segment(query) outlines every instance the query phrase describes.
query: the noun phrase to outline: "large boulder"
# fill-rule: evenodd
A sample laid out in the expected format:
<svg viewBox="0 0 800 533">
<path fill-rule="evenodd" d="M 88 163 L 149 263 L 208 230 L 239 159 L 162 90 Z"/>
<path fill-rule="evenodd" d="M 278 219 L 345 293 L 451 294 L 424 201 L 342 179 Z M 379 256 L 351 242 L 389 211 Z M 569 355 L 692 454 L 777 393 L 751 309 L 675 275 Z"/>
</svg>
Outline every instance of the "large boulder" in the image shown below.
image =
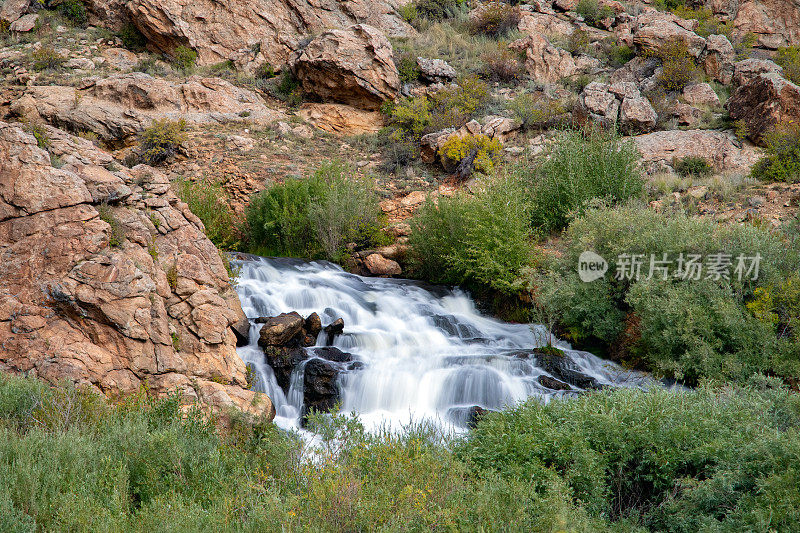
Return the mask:
<svg viewBox="0 0 800 533">
<path fill-rule="evenodd" d="M 688 156 L 702 157 L 718 171 L 728 171 L 748 173 L 750 169 L 761 157 L 759 150 L 749 143 L 740 143 L 731 133 L 708 130 L 673 130 L 669 131 L 660 131 L 633 137 L 634 144 L 642 156 L 642 164 L 650 174 L 671 169 L 674 161 Z"/>
<path fill-rule="evenodd" d="M 707 38 L 706 47 L 699 58 L 704 71 L 711 79 L 719 82 L 725 85 L 729 85 L 733 81 L 734 67 L 736 56 L 734 48 L 726 36 L 722 35 L 711 35 Z"/>
<path fill-rule="evenodd" d="M 8 23 L 13 23 L 27 13 L 31 5 L 31 0 L 3 0 L 0 4 L 0 21 L 4 21 Z"/>
<path fill-rule="evenodd" d="M 229 0 L 222 2 L 210 0 L 86 0 L 94 22 L 118 31 L 127 22 L 134 24 L 148 39 L 148 46 L 155 51 L 173 54 L 179 45 L 197 50 L 199 65 L 209 65 L 228 60 L 249 69 L 267 63 L 277 66 L 284 64 L 292 53 L 300 47 L 300 41 L 306 36 L 330 29 L 347 27 L 355 23 L 366 23 L 393 37 L 406 37 L 416 33 L 397 13 L 400 0 L 320 0 L 312 2 L 301 0 Z"/>
<path fill-rule="evenodd" d="M 629 80 L 610 84 L 598 82 L 591 82 L 584 89 L 579 99 L 580 108 L 588 119 L 605 127 L 610 128 L 618 124 L 625 133 L 639 133 L 651 131 L 656 125 L 658 116 L 648 99 L 642 95 L 634 82 Z"/>
<path fill-rule="evenodd" d="M 378 109 L 384 101 L 393 100 L 398 94 L 400 87 L 399 75 L 393 60 L 392 46 L 386 37 L 377 29 L 360 23 L 345 30 L 330 30 L 319 35 L 292 58 L 290 66 L 295 76 L 299 79 L 304 93 L 323 102 L 337 102 L 368 110 Z"/>
<path fill-rule="evenodd" d="M 733 6 L 738 5 L 733 18 L 735 29 L 740 36 L 749 33 L 756 35 L 758 46 L 769 49 L 776 49 L 782 46 L 800 43 L 800 0 L 742 0 L 738 2 L 728 2 Z"/>
<path fill-rule="evenodd" d="M 564 78 L 592 72 L 599 67 L 599 60 L 585 55 L 574 56 L 567 51 L 554 45 L 543 35 L 536 33 L 510 43 L 509 48 L 525 54 L 525 67 L 530 76 L 535 80 L 541 82 L 556 82 Z"/>
<path fill-rule="evenodd" d="M 677 41 L 686 45 L 689 55 L 698 59 L 706 46 L 706 40 L 694 32 L 697 26 L 697 20 L 685 20 L 673 14 L 656 11 L 646 11 L 638 16 L 635 21 L 636 26 L 633 32 L 633 42 L 642 52 L 658 53 L 665 44 Z"/>
<path fill-rule="evenodd" d="M 769 73 L 775 73 L 783 77 L 783 67 L 770 60 L 753 58 L 750 58 L 734 63 L 734 73 L 733 80 L 736 86 L 740 86 L 745 85 L 762 74 Z"/>
<path fill-rule="evenodd" d="M 4 259 L 0 267 L 0 370 L 29 373 L 52 383 L 65 379 L 112 395 L 133 393 L 145 386 L 157 395 L 181 392 L 186 400 L 197 400 L 221 412 L 231 406 L 256 415 L 275 416 L 271 402 L 265 395 L 247 390 L 245 366 L 235 351 L 236 337 L 231 327 L 244 315 L 218 251 L 204 234 L 203 225 L 173 193 L 167 177 L 155 169 L 141 165 L 128 170 L 89 142 L 45 125 L 49 151 L 38 148 L 37 140 L 18 124 L 0 123 L 0 252 Z"/>
<path fill-rule="evenodd" d="M 230 122 L 252 122 L 268 124 L 283 117 L 282 113 L 269 108 L 263 99 L 255 93 L 235 86 L 226 81 L 216 78 L 192 77 L 181 83 L 155 78 L 143 73 L 128 73 L 90 81 L 77 87 L 67 86 L 32 86 L 27 88 L 22 96 L 13 100 L 9 107 L 11 116 L 37 122 L 43 121 L 58 127 L 64 127 L 74 131 L 92 131 L 105 141 L 119 141 L 138 133 L 150 125 L 154 120 L 163 118 L 182 119 L 194 124 L 208 124 Z"/>
<path fill-rule="evenodd" d="M 341 135 L 354 135 L 368 133 L 377 133 L 384 125 L 384 117 L 380 111 L 359 109 L 344 104 L 326 103 L 303 103 L 297 113 L 307 122 L 324 131 Z"/>
<path fill-rule="evenodd" d="M 743 120 L 747 127 L 748 137 L 758 144 L 763 143 L 765 135 L 774 130 L 782 124 L 795 123 L 800 123 L 800 87 L 782 77 L 776 73 L 769 73 L 760 75 L 748 83 L 737 88 L 726 103 L 730 116 L 734 120 Z"/>
</svg>

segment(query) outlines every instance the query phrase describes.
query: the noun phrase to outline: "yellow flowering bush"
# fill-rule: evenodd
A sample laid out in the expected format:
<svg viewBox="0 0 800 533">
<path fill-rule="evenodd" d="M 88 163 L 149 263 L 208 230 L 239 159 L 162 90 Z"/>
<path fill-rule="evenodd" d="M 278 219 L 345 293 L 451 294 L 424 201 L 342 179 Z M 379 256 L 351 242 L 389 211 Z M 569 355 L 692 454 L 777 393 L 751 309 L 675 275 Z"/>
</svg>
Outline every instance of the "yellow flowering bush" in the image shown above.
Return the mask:
<svg viewBox="0 0 800 533">
<path fill-rule="evenodd" d="M 483 134 L 474 135 L 467 134 L 463 135 L 453 135 L 446 141 L 440 149 L 440 155 L 457 165 L 466 159 L 474 156 L 472 167 L 474 171 L 486 174 L 491 173 L 502 152 L 502 143 L 497 139 L 490 138 Z"/>
</svg>

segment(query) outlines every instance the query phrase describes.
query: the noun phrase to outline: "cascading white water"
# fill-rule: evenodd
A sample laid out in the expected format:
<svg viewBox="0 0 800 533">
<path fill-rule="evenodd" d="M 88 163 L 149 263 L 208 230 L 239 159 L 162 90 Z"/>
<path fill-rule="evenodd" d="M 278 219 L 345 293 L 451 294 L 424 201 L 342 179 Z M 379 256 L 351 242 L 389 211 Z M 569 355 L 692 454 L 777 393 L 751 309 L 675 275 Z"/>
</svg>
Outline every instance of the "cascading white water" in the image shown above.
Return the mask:
<svg viewBox="0 0 800 533">
<path fill-rule="evenodd" d="M 362 277 L 350 274 L 330 263 L 250 257 L 237 259 L 232 262 L 241 269 L 237 289 L 244 311 L 251 320 L 249 345 L 238 349 L 243 360 L 254 365 L 258 375 L 257 389 L 268 393 L 277 408 L 276 424 L 288 429 L 298 427 L 303 398 L 303 363 L 294 370 L 287 395 L 282 391 L 257 342 L 261 325 L 254 322 L 254 318 L 295 311 L 305 317 L 317 311 L 324 326 L 341 317 L 345 324 L 344 333 L 335 339 L 334 346 L 353 355 L 361 368 L 339 374 L 342 411 L 355 411 L 367 427 L 394 426 L 412 421 L 429 420 L 448 427 L 465 425 L 463 411 L 474 406 L 490 409 L 499 409 L 534 396 L 546 401 L 551 397 L 570 393 L 551 390 L 541 385 L 536 378 L 550 375 L 537 366 L 535 358 L 515 357 L 513 353 L 545 345 L 548 331 L 542 326 L 506 323 L 480 315 L 470 298 L 463 291 L 424 286 L 413 281 Z M 648 378 L 586 353 L 572 350 L 567 343 L 552 339 L 555 346 L 563 349 L 575 368 L 603 385 L 642 386 Z M 323 345 L 326 336 L 321 333 L 317 345 Z"/>
</svg>

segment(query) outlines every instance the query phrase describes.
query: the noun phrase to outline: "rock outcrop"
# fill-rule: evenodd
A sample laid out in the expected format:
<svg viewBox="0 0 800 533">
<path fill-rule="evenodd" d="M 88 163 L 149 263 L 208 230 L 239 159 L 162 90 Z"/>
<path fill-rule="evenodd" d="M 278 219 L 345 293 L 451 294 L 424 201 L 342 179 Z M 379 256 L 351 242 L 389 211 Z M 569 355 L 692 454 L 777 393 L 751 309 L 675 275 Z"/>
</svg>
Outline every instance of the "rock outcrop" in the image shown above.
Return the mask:
<svg viewBox="0 0 800 533">
<path fill-rule="evenodd" d="M 587 85 L 581 95 L 579 101 L 581 108 L 589 120 L 610 128 L 618 124 L 623 131 L 629 133 L 639 133 L 651 131 L 655 127 L 658 116 L 647 98 L 641 95 L 635 83 L 630 81 L 622 81 L 610 85 L 599 82 L 593 82 Z"/>
<path fill-rule="evenodd" d="M 747 127 L 748 137 L 756 143 L 763 143 L 765 135 L 784 124 L 792 123 L 800 125 L 800 87 L 782 77 L 776 73 L 760 74 L 748 83 L 737 88 L 726 103 L 730 115 L 733 120 L 743 120 Z"/>
<path fill-rule="evenodd" d="M 143 73 L 130 73 L 89 81 L 78 87 L 62 86 L 29 86 L 20 98 L 14 100 L 9 106 L 11 118 L 17 117 L 36 122 L 43 122 L 73 131 L 92 131 L 105 141 L 114 142 L 123 140 L 142 131 L 157 118 L 183 119 L 190 123 L 203 124 L 229 122 L 254 122 L 268 124 L 283 117 L 283 114 L 268 107 L 262 98 L 253 92 L 235 86 L 226 81 L 216 78 L 193 77 L 180 84 L 153 77 Z"/>
<path fill-rule="evenodd" d="M 642 157 L 642 162 L 646 170 L 651 173 L 670 170 L 675 161 L 688 156 L 702 157 L 718 171 L 729 171 L 747 173 L 760 157 L 759 149 L 748 143 L 741 143 L 730 133 L 708 130 L 672 130 L 670 131 L 660 131 L 634 137 L 633 140 Z"/>
<path fill-rule="evenodd" d="M 584 55 L 573 56 L 571 53 L 552 44 L 547 38 L 540 34 L 533 34 L 509 44 L 509 48 L 525 54 L 525 67 L 529 75 L 538 82 L 556 82 L 564 78 L 588 73 L 598 68 L 600 64 L 597 59 Z"/>
<path fill-rule="evenodd" d="M 692 57 L 698 58 L 706 47 L 706 40 L 694 32 L 697 26 L 697 20 L 686 20 L 670 13 L 664 13 L 657 11 L 646 11 L 636 18 L 636 27 L 633 33 L 633 43 L 642 51 L 656 53 L 667 43 L 676 41 L 684 44 Z"/>
<path fill-rule="evenodd" d="M 51 382 L 67 379 L 112 395 L 132 393 L 145 386 L 156 394 L 182 393 L 188 400 L 198 400 L 220 411 L 233 406 L 255 415 L 275 416 L 271 402 L 265 395 L 248 390 L 244 364 L 235 351 L 236 338 L 230 327 L 244 316 L 219 252 L 203 233 L 203 225 L 172 192 L 166 176 L 143 164 L 127 170 L 89 142 L 48 126 L 44 128 L 48 152 L 37 146 L 37 140 L 18 124 L 0 123 L 0 269 L 0 345 L 0 370 L 30 373 Z"/>
<path fill-rule="evenodd" d="M 368 133 L 377 133 L 384 125 L 384 115 L 378 111 L 370 111 L 356 108 L 343 104 L 321 103 L 304 103 L 299 109 L 298 113 L 305 121 L 322 130 L 332 133 L 344 135 L 354 135 Z"/>
<path fill-rule="evenodd" d="M 186 46 L 198 52 L 198 65 L 210 65 L 231 59 L 238 67 L 250 69 L 267 62 L 276 67 L 284 64 L 292 53 L 299 49 L 302 38 L 326 30 L 347 27 L 355 23 L 366 23 L 393 37 L 410 36 L 415 30 L 397 15 L 398 0 L 322 0 L 311 2 L 300 0 L 230 0 L 223 2 L 207 0 L 86 0 L 95 23 L 118 30 L 127 22 L 134 24 L 148 40 L 148 46 L 156 51 L 173 54 L 178 46 Z"/>
<path fill-rule="evenodd" d="M 392 46 L 386 37 L 377 29 L 360 23 L 345 30 L 330 30 L 319 35 L 291 59 L 290 68 L 300 81 L 303 92 L 310 97 L 325 102 L 336 102 L 367 110 L 377 110 L 384 101 L 395 99 L 400 89 L 399 75 L 393 60 Z"/>
</svg>

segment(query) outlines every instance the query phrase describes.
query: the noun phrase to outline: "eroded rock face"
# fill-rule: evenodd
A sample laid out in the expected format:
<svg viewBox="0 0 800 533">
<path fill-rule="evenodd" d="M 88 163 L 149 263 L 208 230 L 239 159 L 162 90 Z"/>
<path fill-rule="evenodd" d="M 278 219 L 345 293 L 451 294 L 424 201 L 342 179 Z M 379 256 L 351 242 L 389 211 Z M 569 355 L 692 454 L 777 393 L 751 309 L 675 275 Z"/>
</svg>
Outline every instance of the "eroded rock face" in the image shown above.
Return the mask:
<svg viewBox="0 0 800 533">
<path fill-rule="evenodd" d="M 697 20 L 685 20 L 673 14 L 654 11 L 646 11 L 637 17 L 636 24 L 633 34 L 633 42 L 640 50 L 657 53 L 667 42 L 678 41 L 686 45 L 689 54 L 693 57 L 698 58 L 706 47 L 706 40 L 695 33 Z"/>
<path fill-rule="evenodd" d="M 752 33 L 757 36 L 757 44 L 764 48 L 773 49 L 800 42 L 800 0 L 742 0 L 732 5 L 739 4 L 735 11 L 734 26 L 739 34 Z"/>
<path fill-rule="evenodd" d="M 400 89 L 399 75 L 393 60 L 393 51 L 388 39 L 376 28 L 360 23 L 345 30 L 330 30 L 319 35 L 291 59 L 290 67 L 301 83 L 303 93 L 324 102 L 336 102 L 367 110 L 377 110 L 384 101 L 395 99 Z"/>
<path fill-rule="evenodd" d="M 3 0 L 0 4 L 0 19 L 9 23 L 13 23 L 27 13 L 30 7 L 31 0 Z"/>
<path fill-rule="evenodd" d="M 673 161 L 688 156 L 699 156 L 704 158 L 719 171 L 733 171 L 747 173 L 761 155 L 758 149 L 749 143 L 739 143 L 731 133 L 708 130 L 672 130 L 670 131 L 660 131 L 633 137 L 634 142 L 642 157 L 642 163 L 647 171 L 652 173 L 671 169 Z"/>
<path fill-rule="evenodd" d="M 599 67 L 599 60 L 583 55 L 575 57 L 567 51 L 555 46 L 543 35 L 537 33 L 508 44 L 510 49 L 516 50 L 525 54 L 525 68 L 534 80 L 541 82 L 555 82 L 564 78 L 590 72 Z"/>
<path fill-rule="evenodd" d="M 587 85 L 581 95 L 579 102 L 582 110 L 590 120 L 608 128 L 618 124 L 625 133 L 638 133 L 651 131 L 655 127 L 658 117 L 649 100 L 641 94 L 635 83 L 631 81 L 621 81 L 610 85 L 599 82 L 593 82 Z"/>
<path fill-rule="evenodd" d="M 737 88 L 725 104 L 733 120 L 743 120 L 747 126 L 748 138 L 757 143 L 762 143 L 766 134 L 775 130 L 778 125 L 791 122 L 800 123 L 800 87 L 788 81 L 776 73 L 760 74 L 748 83 Z"/>
<path fill-rule="evenodd" d="M 415 31 L 396 14 L 400 0 L 322 0 L 311 2 L 300 0 L 231 0 L 224 2 L 209 0 L 87 0 L 88 7 L 97 23 L 119 30 L 125 22 L 131 21 L 148 39 L 150 48 L 172 55 L 178 46 L 186 46 L 198 51 L 198 65 L 209 65 L 228 60 L 234 61 L 238 67 L 253 68 L 266 62 L 276 66 L 284 65 L 303 37 L 334 28 L 344 28 L 356 23 L 365 23 L 377 28 L 391 37 L 402 37 L 412 35 Z"/>
<path fill-rule="evenodd" d="M 783 68 L 771 60 L 750 58 L 734 63 L 734 75 L 733 79 L 735 84 L 739 86 L 747 84 L 761 74 L 770 73 L 775 73 L 783 77 Z"/>
<path fill-rule="evenodd" d="M 736 56 L 735 50 L 729 40 L 723 35 L 710 35 L 707 39 L 706 47 L 700 58 L 704 71 L 710 78 L 723 84 L 728 85 L 732 82 L 734 71 L 734 64 Z"/>
<path fill-rule="evenodd" d="M 303 119 L 319 129 L 332 133 L 344 135 L 354 135 L 368 133 L 376 133 L 384 126 L 384 115 L 378 111 L 370 111 L 356 108 L 343 104 L 304 103 L 297 112 Z"/>
<path fill-rule="evenodd" d="M 153 120 L 162 118 L 183 119 L 190 123 L 201 124 L 228 122 L 254 122 L 267 124 L 282 118 L 283 114 L 268 107 L 262 98 L 253 92 L 235 86 L 226 81 L 216 78 L 192 77 L 182 83 L 174 83 L 142 73 L 129 73 L 88 82 L 80 87 L 58 86 L 29 86 L 22 96 L 10 104 L 10 115 L 37 122 L 43 121 L 57 127 L 64 127 L 74 131 L 92 131 L 105 141 L 119 141 L 138 133 L 150 125 Z"/>
<path fill-rule="evenodd" d="M 236 337 L 230 327 L 244 316 L 218 251 L 204 235 L 202 224 L 172 192 L 167 178 L 157 170 L 141 165 L 129 170 L 113 162 L 110 156 L 85 141 L 48 126 L 49 153 L 39 148 L 36 139 L 17 124 L 0 123 L 0 252 L 4 259 L 0 264 L 0 343 L 0 370 L 31 373 L 52 383 L 65 378 L 109 394 L 130 394 L 145 385 L 158 395 L 181 391 L 187 399 L 200 401 L 220 410 L 234 406 L 253 414 L 275 416 L 269 397 L 246 389 L 245 365 L 235 352 Z M 60 158 L 61 168 L 53 168 L 51 156 Z"/>
</svg>

